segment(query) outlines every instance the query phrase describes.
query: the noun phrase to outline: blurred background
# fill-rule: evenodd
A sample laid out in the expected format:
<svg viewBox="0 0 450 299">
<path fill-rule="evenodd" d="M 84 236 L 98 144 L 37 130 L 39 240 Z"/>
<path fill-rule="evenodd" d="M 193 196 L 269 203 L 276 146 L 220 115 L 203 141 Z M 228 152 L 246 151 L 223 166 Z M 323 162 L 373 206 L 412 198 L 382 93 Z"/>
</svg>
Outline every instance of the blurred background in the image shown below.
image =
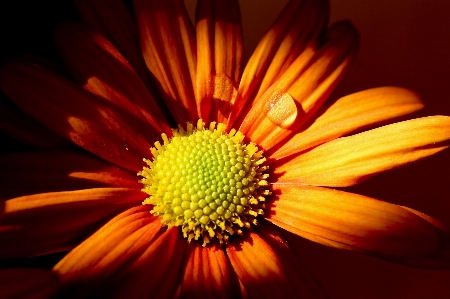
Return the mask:
<svg viewBox="0 0 450 299">
<path fill-rule="evenodd" d="M 387 85 L 403 86 L 416 91 L 422 96 L 427 108 L 415 116 L 442 114 L 450 116 L 450 0 L 331 0 L 331 21 L 350 19 L 361 34 L 361 44 L 358 58 L 333 94 L 334 99 L 344 95 L 368 88 Z M 391 298 L 450 299 L 450 271 L 434 271 L 409 268 L 357 254 L 325 248 L 294 236 L 290 237 L 301 255 L 332 298 Z M 450 228 L 450 149 L 428 159 L 372 178 L 365 182 L 347 190 L 397 204 L 405 205 L 424 212 L 442 221 Z M 57 60 L 51 40 L 51 29 L 62 20 L 79 18 L 70 0 L 16 0 L 0 2 L 0 61 L 19 51 L 26 51 Z M 241 0 L 246 56 L 248 58 L 259 40 L 284 6 L 287 0 Z M 193 15 L 195 0 L 185 0 L 189 10 Z"/>
</svg>

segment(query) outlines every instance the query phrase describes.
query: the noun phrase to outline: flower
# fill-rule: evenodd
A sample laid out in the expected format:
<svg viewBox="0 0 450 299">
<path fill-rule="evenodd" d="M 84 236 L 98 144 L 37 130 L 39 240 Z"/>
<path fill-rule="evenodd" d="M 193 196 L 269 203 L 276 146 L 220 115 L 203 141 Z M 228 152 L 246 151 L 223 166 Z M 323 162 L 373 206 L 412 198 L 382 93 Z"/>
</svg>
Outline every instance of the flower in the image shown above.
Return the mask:
<svg viewBox="0 0 450 299">
<path fill-rule="evenodd" d="M 327 28 L 327 8 L 321 1 L 292 1 L 262 40 L 241 76 L 242 43 L 236 2 L 230 11 L 220 8 L 221 2 L 200 1 L 195 32 L 190 28 L 186 14 L 180 2 L 166 3 L 133 1 L 145 62 L 157 82 L 152 85 L 133 38 L 134 23 L 120 1 L 108 1 L 109 11 L 102 9 L 106 2 L 78 2 L 78 6 L 86 22 L 104 36 L 79 23 L 65 23 L 56 30 L 55 39 L 70 74 L 84 90 L 66 78 L 67 74 L 47 62 L 14 62 L 3 66 L 0 75 L 2 90 L 21 108 L 41 123 L 102 159 L 73 148 L 56 135 L 47 136 L 47 129 L 34 123 L 26 130 L 37 134 L 39 143 L 66 151 L 21 153 L 5 156 L 5 162 L 22 176 L 22 189 L 36 193 L 7 200 L 2 218 L 3 257 L 36 255 L 68 249 L 79 243 L 53 270 L 60 275 L 62 292 L 90 296 L 103 295 L 114 297 L 210 295 L 217 292 L 225 298 L 237 293 L 252 296 L 325 296 L 320 287 L 310 276 L 278 227 L 325 245 L 362 252 L 404 264 L 426 267 L 446 267 L 444 229 L 437 220 L 416 211 L 330 188 L 350 186 L 380 172 L 426 157 L 447 147 L 450 119 L 441 115 L 401 122 L 360 133 L 363 129 L 396 120 L 420 109 L 423 105 L 414 93 L 400 88 L 389 87 L 373 89 L 343 97 L 328 107 L 320 108 L 355 55 L 359 39 L 351 24 L 342 21 Z M 228 130 L 237 129 L 263 150 L 269 169 L 270 196 L 259 226 L 243 231 L 244 237 L 230 238 L 229 244 L 220 246 L 217 242 L 204 247 L 181 238 L 178 227 L 163 228 L 160 219 L 147 213 L 151 208 L 138 205 L 146 197 L 133 174 L 142 170 L 142 158 L 152 158 L 149 149 L 162 132 L 171 136 L 170 127 L 198 121 L 200 116 L 208 124 L 212 121 L 225 122 Z M 8 106 L 10 115 L 22 122 L 21 114 Z M 11 188 L 8 192 L 21 194 L 22 190 Z M 47 177 L 35 175 L 43 168 Z M 108 219 L 106 224 L 85 238 Z"/>
</svg>

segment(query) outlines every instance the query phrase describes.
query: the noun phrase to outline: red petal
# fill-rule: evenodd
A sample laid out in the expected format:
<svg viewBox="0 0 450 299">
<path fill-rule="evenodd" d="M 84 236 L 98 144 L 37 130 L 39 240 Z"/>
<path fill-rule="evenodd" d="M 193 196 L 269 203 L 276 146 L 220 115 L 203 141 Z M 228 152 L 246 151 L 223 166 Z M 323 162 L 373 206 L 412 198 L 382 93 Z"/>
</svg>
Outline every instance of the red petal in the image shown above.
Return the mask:
<svg viewBox="0 0 450 299">
<path fill-rule="evenodd" d="M 101 188 L 76 191 L 45 193 L 11 199 L 4 202 L 4 207 L 0 219 L 0 257 L 4 258 L 11 257 L 21 257 L 38 255 L 70 249 L 106 220 L 118 213 L 133 206 L 139 205 L 146 195 L 140 191 L 135 189 L 111 188 Z"/>
<path fill-rule="evenodd" d="M 218 246 L 203 247 L 197 244 L 191 244 L 187 249 L 185 254 L 185 265 L 183 278 L 181 288 L 181 298 L 218 298 L 236 298 L 236 295 L 239 291 L 237 278 L 228 260 L 224 251 Z"/>
<path fill-rule="evenodd" d="M 42 149 L 70 148 L 75 146 L 74 145 L 26 114 L 7 100 L 0 100 L 0 132 L 24 144 L 35 148 Z"/>
<path fill-rule="evenodd" d="M 80 88 L 68 80 L 38 66 L 16 63 L 9 63 L 0 70 L 0 84 L 5 93 L 23 109 L 43 124 L 97 155 L 117 165 L 137 172 L 143 167 L 142 158 L 151 156 L 149 143 L 139 133 L 143 128 L 130 126 L 135 122 L 128 120 L 126 115 L 121 114 L 106 101 Z"/>
<path fill-rule="evenodd" d="M 0 194 L 7 198 L 46 192 L 75 190 L 109 186 L 110 187 L 124 187 L 140 189 L 142 185 L 138 181 L 136 175 L 108 163 L 91 155 L 79 152 L 59 151 L 41 151 L 39 152 L 29 152 L 6 154 L 0 156 Z"/>
<path fill-rule="evenodd" d="M 72 75 L 83 87 L 91 92 L 108 100 L 125 113 L 131 116 L 137 127 L 142 128 L 140 133 L 144 135 L 148 141 L 153 141 L 159 139 L 161 133 L 171 134 L 171 130 L 153 98 L 141 80 L 123 56 L 103 37 L 82 24 L 74 22 L 60 23 L 54 35 L 58 49 Z"/>
<path fill-rule="evenodd" d="M 57 275 L 49 270 L 33 268 L 15 268 L 11 269 L 0 269 L 0 299 L 38 299 L 53 298 L 53 296 L 56 292 L 58 285 L 58 279 Z"/>
<path fill-rule="evenodd" d="M 156 95 L 156 87 L 145 64 L 142 54 L 139 42 L 139 35 L 137 26 L 131 14 L 123 0 L 75 0 L 74 2 L 84 21 L 86 23 L 109 40 L 120 52 L 126 59 L 146 85 L 152 93 Z M 159 97 L 155 97 L 156 100 L 160 100 Z"/>
</svg>

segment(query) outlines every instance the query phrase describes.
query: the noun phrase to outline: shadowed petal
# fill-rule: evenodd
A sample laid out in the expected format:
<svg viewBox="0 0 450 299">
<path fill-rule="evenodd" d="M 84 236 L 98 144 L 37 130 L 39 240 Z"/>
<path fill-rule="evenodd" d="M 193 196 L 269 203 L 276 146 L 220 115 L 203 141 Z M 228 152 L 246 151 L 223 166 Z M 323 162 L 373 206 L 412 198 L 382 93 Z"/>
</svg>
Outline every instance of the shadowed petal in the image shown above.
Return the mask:
<svg viewBox="0 0 450 299">
<path fill-rule="evenodd" d="M 341 98 L 333 104 L 308 127 L 296 134 L 283 145 L 267 157 L 274 159 L 280 159 L 300 152 L 331 140 L 376 124 L 380 124 L 417 111 L 424 106 L 418 96 L 414 93 L 406 89 L 394 87 L 381 87 L 362 91 Z"/>
<path fill-rule="evenodd" d="M 160 91 L 169 109 L 179 124 L 183 124 L 187 121 L 196 121 L 198 117 L 194 92 L 195 80 L 196 58 L 195 35 L 194 28 L 190 21 L 183 2 L 178 0 L 161 1 L 157 0 L 134 0 L 133 5 L 138 24 L 140 35 L 141 47 L 147 67 L 156 78 L 159 84 Z"/>
<path fill-rule="evenodd" d="M 140 189 L 142 185 L 138 181 L 135 174 L 124 170 L 86 153 L 70 151 L 42 151 L 38 152 L 29 152 L 5 154 L 0 155 L 0 194 L 7 198 L 46 192 L 64 191 L 93 188 L 98 187 L 124 187 Z"/>
<path fill-rule="evenodd" d="M 293 233 L 319 243 L 333 247 L 363 252 L 375 255 L 381 255 L 397 257 L 418 257 L 429 256 L 438 251 L 441 245 L 438 230 L 428 222 L 403 208 L 398 206 L 359 195 L 325 188 L 298 185 L 282 184 L 273 184 L 273 192 L 280 198 L 272 203 L 267 219 L 273 223 Z"/>
<path fill-rule="evenodd" d="M 71 248 L 105 221 L 114 215 L 124 210 L 137 205 L 145 198 L 145 194 L 136 189 L 114 188 L 100 188 L 75 191 L 45 193 L 15 198 L 5 201 L 2 213 L 0 217 L 0 258 L 15 257 L 23 257 L 43 254 L 66 250 Z"/>
<path fill-rule="evenodd" d="M 303 298 L 298 295 L 305 296 L 304 298 L 326 298 L 325 294 L 314 281 L 311 285 L 312 279 L 308 275 L 295 253 L 286 253 L 290 250 L 287 246 L 287 244 L 274 229 L 269 229 L 265 226 L 256 232 L 252 232 L 242 243 L 232 242 L 231 245 L 226 247 L 229 259 L 241 283 L 244 290 L 244 297 L 247 292 L 250 298 Z M 294 258 L 291 262 L 289 258 Z M 296 266 L 301 268 L 295 269 Z"/>
<path fill-rule="evenodd" d="M 58 278 L 56 274 L 46 269 L 28 268 L 13 268 L 11 269 L 0 269 L 0 299 L 40 299 L 51 298 L 56 292 L 58 285 Z"/>
<path fill-rule="evenodd" d="M 291 0 L 261 40 L 258 45 L 245 68 L 239 88 L 238 97 L 232 111 L 230 118 L 229 127 L 238 126 L 251 108 L 253 104 L 253 99 L 258 99 L 276 80 L 280 78 L 289 67 L 305 49 L 309 43 L 315 44 L 318 37 L 326 28 L 328 21 L 329 7 L 327 1 L 317 0 Z"/>
<path fill-rule="evenodd" d="M 108 39 L 119 50 L 149 89 L 152 94 L 156 95 L 156 88 L 144 61 L 139 42 L 139 33 L 135 22 L 131 14 L 123 0 L 74 0 L 75 4 L 83 19 L 83 21 L 96 31 Z M 160 101 L 160 104 L 164 105 L 159 97 L 155 97 L 155 100 Z"/>
<path fill-rule="evenodd" d="M 438 152 L 448 147 L 446 143 L 450 138 L 450 117 L 444 116 L 433 116 L 410 120 L 389 125 L 347 137 L 339 138 L 319 146 L 286 162 L 282 160 L 276 162 L 275 174 L 279 176 L 279 182 L 291 181 L 307 185 L 330 186 L 349 186 L 360 182 L 378 173 L 410 163 Z"/>
<path fill-rule="evenodd" d="M 18 141 L 23 144 L 39 149 L 71 148 L 75 147 L 72 143 L 60 136 L 37 121 L 19 109 L 9 101 L 1 99 L 0 102 L 0 132 Z"/>
<path fill-rule="evenodd" d="M 359 43 L 359 37 L 353 26 L 348 22 L 342 21 L 335 24 L 329 28 L 326 37 L 326 43 L 320 48 L 316 50 L 315 45 L 309 45 L 274 84 L 269 87 L 260 98 L 258 98 L 249 113 L 245 118 L 240 128 L 251 140 L 267 150 L 274 146 L 302 125 L 307 119 L 313 115 L 334 89 L 342 76 L 356 56 Z"/>
<path fill-rule="evenodd" d="M 102 36 L 81 23 L 71 22 L 66 22 L 58 25 L 54 33 L 56 44 L 60 53 L 73 77 L 87 90 L 110 101 L 124 113 L 129 114 L 132 121 L 136 122 L 136 127 L 144 128 L 140 133 L 145 136 L 147 140 L 152 141 L 158 139 L 163 132 L 170 136 L 171 132 L 166 120 L 157 105 L 152 96 L 138 76 L 123 56 Z"/>
<path fill-rule="evenodd" d="M 203 0 L 198 2 L 196 14 L 196 24 L 197 56 L 202 58 L 197 60 L 196 87 L 196 93 L 197 105 L 201 118 L 207 123 L 213 120 L 224 122 L 235 99 L 237 92 L 237 87 L 241 74 L 241 68 L 243 56 L 243 41 L 239 3 L 235 0 L 223 0 L 217 1 Z"/>
<path fill-rule="evenodd" d="M 225 253 L 220 247 L 216 246 L 203 247 L 196 244 L 190 244 L 186 251 L 184 273 L 181 288 L 181 298 L 212 298 L 222 299 L 231 298 L 239 298 L 239 290 L 238 281 Z"/>
<path fill-rule="evenodd" d="M 117 165 L 138 172 L 142 167 L 144 157 L 151 157 L 150 145 L 142 136 L 138 127 L 133 127 L 134 122 L 128 118 L 105 100 L 89 93 L 63 77 L 37 66 L 18 63 L 10 63 L 0 68 L 0 84 L 5 93 L 20 107 L 43 124 L 82 147 L 103 158 Z"/>
</svg>

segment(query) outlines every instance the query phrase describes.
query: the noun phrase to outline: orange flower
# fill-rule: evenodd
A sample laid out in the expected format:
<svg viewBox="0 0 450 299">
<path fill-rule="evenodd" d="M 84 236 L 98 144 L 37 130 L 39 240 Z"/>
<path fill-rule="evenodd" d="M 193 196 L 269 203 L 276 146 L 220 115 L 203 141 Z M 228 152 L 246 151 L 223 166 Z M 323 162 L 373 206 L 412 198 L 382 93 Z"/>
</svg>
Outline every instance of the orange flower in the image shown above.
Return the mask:
<svg viewBox="0 0 450 299">
<path fill-rule="evenodd" d="M 327 298 L 325 292 L 308 271 L 280 228 L 323 245 L 364 253 L 402 264 L 427 268 L 446 268 L 450 267 L 448 231 L 439 221 L 415 210 L 332 188 L 352 186 L 376 174 L 427 157 L 448 147 L 450 136 L 450 116 L 432 116 L 386 124 L 400 120 L 424 107 L 415 93 L 398 87 L 375 88 L 346 96 L 329 105 L 323 104 L 356 56 L 359 40 L 353 25 L 345 21 L 328 26 L 328 7 L 325 0 L 291 0 L 262 40 L 242 72 L 243 51 L 240 15 L 237 0 L 199 1 L 194 29 L 181 1 L 133 0 L 134 18 L 121 0 L 80 1 L 75 2 L 86 24 L 69 22 L 59 25 L 55 32 L 56 44 L 67 70 L 49 62 L 30 57 L 5 64 L 0 70 L 0 87 L 15 104 L 5 103 L 2 110 L 17 138 L 42 150 L 2 155 L 0 163 L 10 176 L 4 182 L 21 181 L 3 190 L 1 196 L 7 198 L 0 220 L 0 258 L 26 257 L 71 250 L 53 269 L 60 279 L 59 295 L 69 294 L 76 297 L 162 298 L 195 297 Z M 55 292 L 53 274 L 45 273 L 38 291 Z M 227 152 L 196 153 L 212 144 L 213 149 L 221 137 Z M 199 172 L 191 166 L 205 156 L 208 163 Z M 178 146 L 175 140 L 191 137 L 197 141 Z M 171 146 L 176 155 L 161 160 Z M 136 173 L 142 176 L 145 190 L 136 178 Z M 19 288 L 6 285 L 12 295 Z M 240 181 L 235 175 L 243 166 Z M 31 277 L 35 270 L 22 270 Z"/>
</svg>

